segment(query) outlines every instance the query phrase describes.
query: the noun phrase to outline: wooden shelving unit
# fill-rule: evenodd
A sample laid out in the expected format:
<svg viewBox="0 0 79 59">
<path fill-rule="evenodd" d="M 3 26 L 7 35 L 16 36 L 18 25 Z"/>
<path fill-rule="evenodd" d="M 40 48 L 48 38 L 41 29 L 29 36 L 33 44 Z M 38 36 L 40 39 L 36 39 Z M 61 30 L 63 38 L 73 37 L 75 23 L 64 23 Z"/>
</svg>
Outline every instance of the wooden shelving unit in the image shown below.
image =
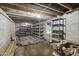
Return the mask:
<svg viewBox="0 0 79 59">
<path fill-rule="evenodd" d="M 44 39 L 43 34 L 44 36 L 43 32 L 44 32 L 43 28 L 44 30 L 43 24 L 37 24 L 33 25 L 33 35 L 39 38 Z"/>
<path fill-rule="evenodd" d="M 25 27 L 27 26 L 19 26 L 15 28 L 19 29 L 16 31 L 16 36 L 22 36 L 31 35 L 31 29 L 32 31 L 31 26 Z"/>
<path fill-rule="evenodd" d="M 52 20 L 52 30 L 53 28 L 52 33 L 52 39 L 64 40 L 66 36 L 65 29 L 66 31 L 66 25 L 65 24 L 66 22 L 64 18 L 59 18 Z"/>
<path fill-rule="evenodd" d="M 66 31 L 65 33 L 66 29 L 66 20 L 63 18 L 56 18 L 52 20 L 49 21 L 51 22 L 47 21 L 49 22 L 45 22 L 49 25 L 50 25 L 51 29 L 49 30 L 52 30 L 52 34 L 49 35 L 50 38 L 49 39 L 47 38 L 49 40 L 57 39 L 58 40 L 64 40 L 66 37 Z M 44 32 L 45 34 L 44 29 L 45 31 L 44 23 L 37 23 L 39 24 L 34 24 L 33 26 L 34 32 L 33 30 L 33 35 L 40 38 L 44 38 L 45 37 L 44 34 L 45 36 Z"/>
</svg>

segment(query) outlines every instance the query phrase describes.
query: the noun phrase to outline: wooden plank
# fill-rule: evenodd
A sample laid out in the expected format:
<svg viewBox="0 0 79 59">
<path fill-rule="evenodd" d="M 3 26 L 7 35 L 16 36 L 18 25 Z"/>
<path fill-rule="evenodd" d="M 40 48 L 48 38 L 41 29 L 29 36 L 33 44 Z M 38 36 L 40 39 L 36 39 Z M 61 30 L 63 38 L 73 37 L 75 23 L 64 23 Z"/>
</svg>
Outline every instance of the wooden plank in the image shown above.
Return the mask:
<svg viewBox="0 0 79 59">
<path fill-rule="evenodd" d="M 8 40 L 7 41 L 3 46 L 3 47 L 0 48 L 0 55 L 3 55 L 10 42 L 10 39 Z"/>
<path fill-rule="evenodd" d="M 15 46 L 15 42 L 13 41 L 11 41 L 4 54 L 2 55 L 5 56 L 9 56 L 14 54 Z"/>
</svg>

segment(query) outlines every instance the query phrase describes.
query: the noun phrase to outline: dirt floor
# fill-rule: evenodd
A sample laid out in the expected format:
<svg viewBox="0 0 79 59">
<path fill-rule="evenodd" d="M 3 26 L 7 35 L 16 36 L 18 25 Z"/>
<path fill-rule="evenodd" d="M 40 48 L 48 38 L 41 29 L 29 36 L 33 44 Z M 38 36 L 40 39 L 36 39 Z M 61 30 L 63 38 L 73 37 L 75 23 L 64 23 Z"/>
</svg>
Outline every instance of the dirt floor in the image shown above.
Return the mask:
<svg viewBox="0 0 79 59">
<path fill-rule="evenodd" d="M 15 52 L 16 52 L 15 55 L 16 56 L 51 56 L 52 55 L 51 52 L 52 50 L 50 45 L 49 42 L 45 41 L 40 42 L 35 44 L 25 46 L 21 46 L 17 48 Z"/>
</svg>

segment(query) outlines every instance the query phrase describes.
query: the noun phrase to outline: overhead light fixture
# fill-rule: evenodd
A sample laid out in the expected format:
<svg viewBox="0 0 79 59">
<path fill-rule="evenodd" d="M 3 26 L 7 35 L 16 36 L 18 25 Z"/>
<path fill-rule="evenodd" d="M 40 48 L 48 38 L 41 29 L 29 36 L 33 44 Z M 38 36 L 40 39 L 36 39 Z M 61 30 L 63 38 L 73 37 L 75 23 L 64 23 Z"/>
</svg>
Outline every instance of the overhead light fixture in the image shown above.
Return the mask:
<svg viewBox="0 0 79 59">
<path fill-rule="evenodd" d="M 41 18 L 41 15 L 37 15 L 37 18 Z"/>
<path fill-rule="evenodd" d="M 25 23 L 26 26 L 31 25 L 29 23 Z"/>
<path fill-rule="evenodd" d="M 33 25 L 31 23 L 21 23 L 21 26 L 26 26 Z"/>
</svg>

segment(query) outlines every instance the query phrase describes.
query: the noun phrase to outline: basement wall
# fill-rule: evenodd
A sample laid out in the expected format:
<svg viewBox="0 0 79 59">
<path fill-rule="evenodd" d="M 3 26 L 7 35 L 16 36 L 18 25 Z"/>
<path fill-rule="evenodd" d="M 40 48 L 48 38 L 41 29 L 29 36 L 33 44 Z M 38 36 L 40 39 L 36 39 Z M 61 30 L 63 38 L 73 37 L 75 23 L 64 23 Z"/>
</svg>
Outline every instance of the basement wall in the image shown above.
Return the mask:
<svg viewBox="0 0 79 59">
<path fill-rule="evenodd" d="M 15 36 L 15 24 L 7 15 L 1 8 L 0 11 L 0 48 L 1 48 L 5 45 L 7 45 L 5 43 L 10 41 L 11 37 L 14 38 Z"/>
<path fill-rule="evenodd" d="M 68 14 L 63 15 L 64 18 L 66 18 L 66 40 L 69 42 L 76 43 L 74 44 L 79 44 L 79 10 L 72 12 Z"/>
</svg>

